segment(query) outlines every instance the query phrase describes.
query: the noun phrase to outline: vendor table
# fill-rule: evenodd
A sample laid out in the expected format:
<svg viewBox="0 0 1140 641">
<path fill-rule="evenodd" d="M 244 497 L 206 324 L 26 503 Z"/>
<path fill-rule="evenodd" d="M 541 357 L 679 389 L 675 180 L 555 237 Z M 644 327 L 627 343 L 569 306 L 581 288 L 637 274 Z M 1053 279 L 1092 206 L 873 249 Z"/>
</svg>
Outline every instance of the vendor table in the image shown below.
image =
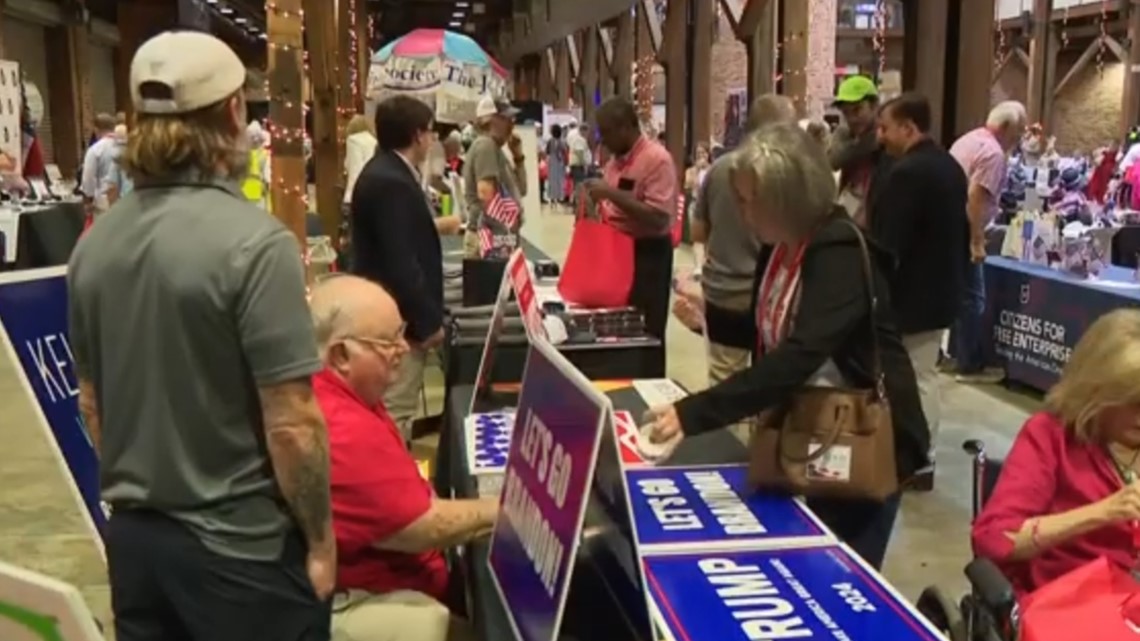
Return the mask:
<svg viewBox="0 0 1140 641">
<path fill-rule="evenodd" d="M 591 560 L 600 543 L 597 537 L 585 535 L 577 557 L 561 640 L 634 638 L 622 609 L 602 578 L 599 569 Z M 470 616 L 483 641 L 497 641 L 513 638 L 508 618 L 496 593 L 486 561 L 489 553 L 489 539 L 477 539 L 464 548 L 462 567 L 470 598 Z M 475 480 L 468 471 L 463 421 L 471 402 L 472 386 L 459 386 L 450 389 L 446 409 L 447 430 L 441 442 L 437 464 L 437 487 L 442 495 L 468 498 L 476 496 Z M 727 430 L 719 430 L 685 440 L 671 461 L 678 464 L 743 462 L 746 457 L 745 447 Z M 639 417 L 647 408 L 646 403 L 630 383 L 607 393 L 616 409 L 629 411 Z M 591 515 L 587 513 L 587 529 L 591 524 Z M 481 411 L 497 409 L 485 406 Z"/>
<path fill-rule="evenodd" d="M 1135 281 L 1133 270 L 1110 266 L 1098 279 L 1084 279 L 1040 265 L 1029 264 L 1003 257 L 988 257 L 984 266 L 987 304 L 985 315 L 986 327 L 992 327 L 992 341 L 987 342 L 996 360 L 1004 365 L 1008 381 L 1045 391 L 1055 383 L 1073 348 L 1089 325 L 1100 316 L 1117 308 L 1140 306 L 1140 284 Z"/>
<path fill-rule="evenodd" d="M 81 202 L 58 202 L 24 209 L 14 213 L 12 225 L 5 225 L 0 230 L 4 232 L 6 245 L 3 259 L 0 263 L 2 269 L 28 269 L 64 265 L 69 261 L 71 253 L 83 231 L 85 213 Z"/>
</svg>

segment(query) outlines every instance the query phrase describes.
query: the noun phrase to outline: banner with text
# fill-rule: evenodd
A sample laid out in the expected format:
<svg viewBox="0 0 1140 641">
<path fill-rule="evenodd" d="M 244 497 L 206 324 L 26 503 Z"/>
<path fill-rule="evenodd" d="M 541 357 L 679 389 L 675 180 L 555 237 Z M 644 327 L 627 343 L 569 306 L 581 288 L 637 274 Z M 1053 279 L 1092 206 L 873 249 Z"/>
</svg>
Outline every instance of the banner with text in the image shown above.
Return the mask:
<svg viewBox="0 0 1140 641">
<path fill-rule="evenodd" d="M 946 641 L 910 605 L 845 546 L 746 552 L 711 552 L 647 557 L 644 563 L 659 626 L 668 633 L 670 641 L 713 639 L 720 641 L 768 639 L 830 639 L 836 641 Z"/>
<path fill-rule="evenodd" d="M 76 498 L 86 514 L 98 541 L 106 520 L 100 501 L 98 459 L 78 409 L 78 390 L 68 332 L 66 268 L 59 267 L 0 275 L 0 323 L 10 351 L 20 366 L 20 373 L 29 396 L 37 408 L 37 417 L 53 443 L 73 483 Z"/>
<path fill-rule="evenodd" d="M 528 338 L 532 342 L 549 340 L 543 321 L 543 313 L 535 289 L 533 272 L 521 249 L 517 249 L 508 259 L 506 267 L 506 275 L 510 282 L 516 299 Z"/>
<path fill-rule="evenodd" d="M 372 64 L 369 71 L 367 95 L 370 100 L 376 101 L 395 94 L 410 94 L 421 98 L 433 108 L 437 121 L 458 124 L 475 119 L 475 106 L 483 96 L 490 95 L 499 98 L 504 97 L 506 86 L 504 80 L 490 67 L 463 63 L 438 56 L 419 58 L 392 56 L 386 61 Z"/>
<path fill-rule="evenodd" d="M 698 549 L 702 550 L 823 545 L 836 542 L 834 537 L 801 502 L 788 495 L 756 492 L 747 484 L 747 467 L 743 464 L 632 469 L 626 472 L 635 526 L 641 546 L 648 551 Z"/>
<path fill-rule="evenodd" d="M 1100 316 L 1117 308 L 1140 306 L 1140 289 L 1123 281 L 1090 282 L 1042 266 L 1025 264 L 1009 258 L 989 257 L 985 265 L 986 309 L 984 326 L 990 329 L 992 340 L 985 343 L 994 360 L 1004 364 L 1009 379 L 1042 391 L 1049 389 L 1058 379 L 1076 344 L 1087 328 Z M 1117 268 L 1110 271 L 1111 276 L 1127 270 Z"/>
<path fill-rule="evenodd" d="M 593 475 L 605 416 L 611 411 L 608 401 L 562 355 L 544 341 L 532 342 L 526 363 L 506 467 L 499 515 L 492 537 L 488 561 L 493 579 L 518 640 L 522 641 L 553 641 L 558 637 L 587 505 L 587 494 Z"/>
</svg>

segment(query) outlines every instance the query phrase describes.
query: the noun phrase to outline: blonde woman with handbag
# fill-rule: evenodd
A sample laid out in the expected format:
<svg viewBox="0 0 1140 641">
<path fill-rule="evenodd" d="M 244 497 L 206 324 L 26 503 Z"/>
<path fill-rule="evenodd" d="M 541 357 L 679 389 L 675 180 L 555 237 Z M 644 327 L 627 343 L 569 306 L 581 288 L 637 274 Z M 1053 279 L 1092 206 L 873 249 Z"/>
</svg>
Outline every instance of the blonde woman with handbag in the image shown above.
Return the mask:
<svg viewBox="0 0 1140 641">
<path fill-rule="evenodd" d="M 835 204 L 836 187 L 823 148 L 793 122 L 765 126 L 746 140 L 733 165 L 732 180 L 747 227 L 764 243 L 757 264 L 754 308 L 735 319 L 736 343 L 753 351 L 752 365 L 712 387 L 671 405 L 651 410 L 650 441 L 666 456 L 684 438 L 760 416 L 751 447 L 750 477 L 757 486 L 805 495 L 820 518 L 871 565 L 880 568 L 898 509 L 901 484 L 927 463 L 929 436 L 911 363 L 896 329 L 887 294 L 885 271 L 891 260 Z M 699 320 L 699 310 L 676 310 L 686 325 Z"/>
</svg>

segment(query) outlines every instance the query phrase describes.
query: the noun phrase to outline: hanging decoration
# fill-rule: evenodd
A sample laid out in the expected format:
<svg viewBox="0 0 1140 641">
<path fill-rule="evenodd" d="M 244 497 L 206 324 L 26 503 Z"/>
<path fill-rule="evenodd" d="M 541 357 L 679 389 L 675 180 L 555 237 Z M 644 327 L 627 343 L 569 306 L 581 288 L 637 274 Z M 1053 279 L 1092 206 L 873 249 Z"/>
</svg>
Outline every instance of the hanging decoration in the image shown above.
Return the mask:
<svg viewBox="0 0 1140 641">
<path fill-rule="evenodd" d="M 1008 58 L 1012 53 L 1007 40 L 1005 30 L 1001 25 L 1001 21 L 995 18 L 994 22 L 997 42 L 993 63 L 993 75 L 995 79 L 1001 72 Z"/>
<path fill-rule="evenodd" d="M 1060 50 L 1063 51 L 1068 48 L 1070 41 L 1069 35 L 1067 30 L 1070 13 L 1069 6 L 1066 5 L 1063 9 L 1061 25 L 1060 40 Z"/>
<path fill-rule="evenodd" d="M 876 69 L 874 77 L 877 83 L 881 82 L 886 66 L 886 54 L 885 54 L 887 35 L 887 13 L 886 0 L 876 0 L 873 18 L 874 31 L 873 42 L 873 48 L 875 59 Z"/>
</svg>

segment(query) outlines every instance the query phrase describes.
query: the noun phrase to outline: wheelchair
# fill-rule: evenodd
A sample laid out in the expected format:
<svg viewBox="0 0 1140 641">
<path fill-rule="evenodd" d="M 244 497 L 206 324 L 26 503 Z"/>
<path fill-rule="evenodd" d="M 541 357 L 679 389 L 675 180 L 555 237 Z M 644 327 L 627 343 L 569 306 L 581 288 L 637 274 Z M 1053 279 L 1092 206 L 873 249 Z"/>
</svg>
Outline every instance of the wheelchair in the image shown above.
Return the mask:
<svg viewBox="0 0 1140 641">
<path fill-rule="evenodd" d="M 991 560 L 975 558 L 963 569 L 972 589 L 956 603 L 936 586 L 927 587 L 916 602 L 917 609 L 938 629 L 948 636 L 951 641 L 1011 641 L 1015 638 L 1016 622 L 1016 601 L 1011 583 Z M 963 450 L 973 458 L 972 514 L 975 520 L 992 493 L 1005 460 L 988 457 L 981 440 L 968 440 L 963 445 Z"/>
</svg>

